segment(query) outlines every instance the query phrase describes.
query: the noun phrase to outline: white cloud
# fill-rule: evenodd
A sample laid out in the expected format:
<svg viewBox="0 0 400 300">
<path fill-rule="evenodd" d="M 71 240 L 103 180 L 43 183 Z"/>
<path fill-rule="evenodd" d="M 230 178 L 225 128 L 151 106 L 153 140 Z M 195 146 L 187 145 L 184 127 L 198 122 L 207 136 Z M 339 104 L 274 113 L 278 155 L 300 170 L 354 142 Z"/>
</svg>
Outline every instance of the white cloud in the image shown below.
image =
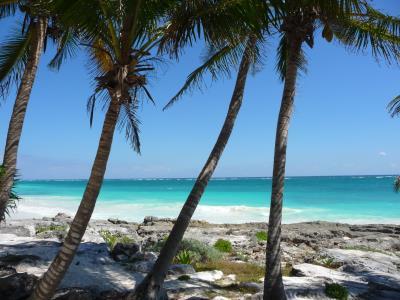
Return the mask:
<svg viewBox="0 0 400 300">
<path fill-rule="evenodd" d="M 387 153 L 383 151 L 382 151 L 377 154 L 380 156 L 387 156 Z"/>
</svg>

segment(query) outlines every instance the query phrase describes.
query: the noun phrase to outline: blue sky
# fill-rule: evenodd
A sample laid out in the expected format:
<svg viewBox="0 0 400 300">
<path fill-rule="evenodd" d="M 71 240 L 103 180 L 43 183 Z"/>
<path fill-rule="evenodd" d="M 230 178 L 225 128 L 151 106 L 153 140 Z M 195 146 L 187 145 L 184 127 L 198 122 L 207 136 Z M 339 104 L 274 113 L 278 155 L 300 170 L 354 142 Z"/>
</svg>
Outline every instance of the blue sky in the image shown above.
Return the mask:
<svg viewBox="0 0 400 300">
<path fill-rule="evenodd" d="M 299 78 L 293 119 L 290 126 L 287 168 L 287 175 L 396 174 L 400 172 L 399 137 L 400 119 L 390 119 L 386 109 L 387 102 L 400 93 L 400 70 L 398 66 L 388 66 L 384 63 L 377 63 L 370 55 L 350 53 L 334 42 L 330 44 L 318 38 L 314 50 L 307 49 L 308 72 Z M 185 78 L 201 61 L 202 44 L 195 47 L 187 50 L 178 62 L 168 61 L 151 81 L 150 87 L 157 104 L 144 103 L 139 112 L 141 122 L 142 156 L 135 154 L 126 141 L 123 133 L 116 134 L 106 176 L 108 178 L 166 177 L 195 177 L 205 161 L 216 139 L 225 116 L 235 78 L 211 82 L 201 91 L 194 91 L 164 113 L 162 107 L 184 82 Z M 59 73 L 49 70 L 46 66 L 54 50 L 50 47 L 42 58 L 27 114 L 19 154 L 18 168 L 24 179 L 87 178 L 96 150 L 104 114 L 100 109 L 96 111 L 93 128 L 90 128 L 86 108 L 86 101 L 92 90 L 86 66 L 86 58 L 81 54 L 66 63 Z M 243 106 L 230 141 L 214 176 L 270 176 L 272 172 L 273 152 L 275 129 L 282 89 L 282 85 L 274 71 L 276 41 L 270 41 L 266 48 L 268 58 L 262 71 L 248 79 Z M 0 156 L 3 152 L 8 123 L 16 91 L 12 90 L 5 102 L 0 107 Z M 400 16 L 400 6 L 397 0 L 378 1 L 386 11 Z M 4 38 L 13 26 L 9 20 L 0 26 L 0 38 Z"/>
</svg>

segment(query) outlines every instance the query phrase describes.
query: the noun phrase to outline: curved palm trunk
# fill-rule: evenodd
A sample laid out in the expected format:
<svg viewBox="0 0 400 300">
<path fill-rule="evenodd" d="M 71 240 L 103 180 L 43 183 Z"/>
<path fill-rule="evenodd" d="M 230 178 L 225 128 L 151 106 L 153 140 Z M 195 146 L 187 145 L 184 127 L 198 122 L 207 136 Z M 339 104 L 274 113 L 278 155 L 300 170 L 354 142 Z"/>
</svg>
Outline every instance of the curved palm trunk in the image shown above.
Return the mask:
<svg viewBox="0 0 400 300">
<path fill-rule="evenodd" d="M 8 129 L 7 137 L 3 161 L 3 165 L 5 170 L 4 176 L 0 182 L 0 221 L 4 221 L 7 204 L 9 200 L 10 192 L 13 185 L 16 171 L 18 149 L 23 127 L 26 112 L 31 92 L 34 82 L 41 54 L 42 54 L 47 27 L 47 20 L 44 18 L 40 18 L 34 26 L 35 33 L 31 43 L 28 55 L 28 60 L 23 74 L 14 105 L 13 110 Z"/>
<path fill-rule="evenodd" d="M 266 270 L 264 284 L 264 300 L 285 300 L 286 298 L 283 283 L 281 269 L 281 250 L 280 252 L 281 234 L 282 206 L 283 199 L 287 144 L 289 124 L 293 108 L 298 67 L 298 61 L 300 54 L 302 41 L 296 40 L 291 43 L 289 50 L 285 81 L 283 93 L 276 132 L 273 173 L 272 184 L 272 189 L 270 209 L 268 229 L 268 237 L 266 259 Z"/>
<path fill-rule="evenodd" d="M 91 172 L 81 203 L 70 227 L 68 234 L 57 255 L 46 272 L 39 281 L 30 299 L 37 300 L 49 300 L 53 296 L 56 289 L 63 278 L 68 268 L 72 261 L 87 227 L 96 203 L 97 198 L 101 188 L 112 144 L 115 128 L 118 118 L 120 107 L 116 99 L 112 99 L 105 118 L 98 148 Z"/>
<path fill-rule="evenodd" d="M 169 267 L 173 259 L 176 254 L 180 243 L 189 224 L 195 210 L 216 167 L 231 134 L 237 116 L 241 107 L 245 85 L 251 61 L 251 54 L 257 40 L 252 38 L 248 42 L 240 65 L 234 90 L 226 117 L 222 129 L 205 165 L 199 175 L 179 215 L 165 244 L 162 249 L 158 258 L 152 270 L 127 299 L 148 300 L 165 299 L 165 295 L 162 291 L 162 286 Z"/>
</svg>

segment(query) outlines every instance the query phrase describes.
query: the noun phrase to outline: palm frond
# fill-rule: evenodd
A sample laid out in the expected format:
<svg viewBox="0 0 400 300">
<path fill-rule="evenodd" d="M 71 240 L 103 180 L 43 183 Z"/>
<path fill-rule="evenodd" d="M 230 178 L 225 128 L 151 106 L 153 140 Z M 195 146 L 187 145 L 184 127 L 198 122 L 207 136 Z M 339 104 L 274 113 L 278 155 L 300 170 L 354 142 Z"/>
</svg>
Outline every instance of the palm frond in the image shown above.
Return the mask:
<svg viewBox="0 0 400 300">
<path fill-rule="evenodd" d="M 287 38 L 285 34 L 282 34 L 280 40 L 277 51 L 277 58 L 276 69 L 281 80 L 282 81 L 284 81 L 286 76 L 286 71 L 288 55 L 288 47 L 287 42 L 288 44 Z M 301 48 L 300 55 L 297 62 L 297 66 L 299 70 L 305 73 L 307 72 L 307 60 L 304 52 Z"/>
<path fill-rule="evenodd" d="M 139 154 L 141 153 L 140 146 L 141 146 L 139 134 L 141 133 L 139 128 L 140 122 L 137 116 L 138 104 L 137 98 L 129 102 L 131 103 L 124 103 L 121 108 L 119 123 L 119 130 L 125 130 L 126 139 L 129 141 L 133 149 Z"/>
<path fill-rule="evenodd" d="M 2 96 L 5 96 L 11 83 L 15 83 L 17 84 L 22 76 L 28 54 L 29 47 L 32 37 L 32 33 L 29 29 L 25 34 L 21 34 L 18 30 L 15 30 L 14 33 L 9 36 L 5 41 L 0 44 L 0 91 Z"/>
<path fill-rule="evenodd" d="M 15 189 L 17 184 L 19 180 L 18 171 L 14 176 L 13 184 L 10 191 L 8 200 L 4 208 L 5 209 L 5 213 L 2 217 L 3 219 L 0 218 L 0 222 L 3 222 L 6 215 L 10 217 L 11 212 L 15 211 L 17 207 L 17 203 L 21 198 L 17 193 Z M 0 184 L 3 179 L 5 175 L 5 167 L 2 165 L 0 165 Z"/>
<path fill-rule="evenodd" d="M 399 116 L 400 114 L 400 95 L 396 97 L 388 104 L 387 108 L 391 116 L 392 117 Z"/>
<path fill-rule="evenodd" d="M 264 30 L 268 28 L 268 24 L 271 8 L 265 3 L 268 1 L 241 0 L 235 1 L 222 1 L 200 0 L 196 1 L 183 1 L 172 10 L 168 17 L 168 24 L 160 44 L 160 53 L 168 52 L 171 56 L 177 57 L 186 46 L 191 46 L 202 37 L 209 44 L 219 41 L 227 41 L 232 44 L 238 43 L 245 36 L 251 33 L 261 38 Z"/>
<path fill-rule="evenodd" d="M 351 13 L 332 22 L 332 29 L 336 38 L 350 49 L 357 52 L 371 50 L 373 56 L 377 59 L 384 58 L 388 63 L 400 61 L 400 18 L 385 14 L 375 9 L 366 2 L 362 2 L 361 6 L 363 8 L 361 13 Z"/>
<path fill-rule="evenodd" d="M 79 46 L 79 38 L 77 32 L 70 28 L 64 30 L 61 36 L 58 40 L 57 52 L 48 65 L 50 68 L 54 69 L 59 70 L 63 62 L 67 59 L 75 56 Z"/>
<path fill-rule="evenodd" d="M 204 76 L 209 73 L 214 81 L 221 76 L 230 77 L 231 73 L 231 68 L 237 65 L 244 50 L 243 42 L 235 46 L 224 46 L 220 49 L 209 48 L 209 56 L 203 64 L 190 73 L 181 89 L 170 99 L 163 109 L 164 110 L 170 107 L 183 96 L 186 92 L 191 91 L 196 88 L 201 88 L 201 85 L 204 81 Z"/>
<path fill-rule="evenodd" d="M 15 15 L 16 11 L 18 10 L 19 4 L 17 0 L 0 0 L 0 19 L 3 18 Z"/>
</svg>

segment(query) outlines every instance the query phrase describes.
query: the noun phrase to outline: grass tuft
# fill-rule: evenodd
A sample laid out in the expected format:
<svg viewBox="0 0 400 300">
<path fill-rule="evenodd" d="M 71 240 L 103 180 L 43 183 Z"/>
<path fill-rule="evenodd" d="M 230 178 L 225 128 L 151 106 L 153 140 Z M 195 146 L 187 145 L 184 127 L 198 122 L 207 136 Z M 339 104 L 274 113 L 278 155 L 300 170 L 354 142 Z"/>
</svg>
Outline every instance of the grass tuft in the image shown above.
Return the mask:
<svg viewBox="0 0 400 300">
<path fill-rule="evenodd" d="M 45 232 L 54 231 L 67 231 L 68 226 L 66 225 L 58 225 L 52 224 L 50 225 L 37 225 L 35 228 L 35 233 L 38 234 Z"/>
<path fill-rule="evenodd" d="M 174 259 L 174 263 L 177 264 L 191 264 L 194 262 L 196 255 L 192 251 L 186 250 L 182 250 L 178 252 Z"/>
<path fill-rule="evenodd" d="M 203 263 L 199 263 L 195 265 L 195 269 L 197 272 L 202 271 L 206 271 L 219 270 L 226 274 L 235 274 L 238 281 L 241 282 L 259 282 L 260 278 L 264 277 L 264 267 L 255 264 L 249 263 L 242 263 L 220 260 L 211 262 Z"/>
<path fill-rule="evenodd" d="M 227 253 L 231 253 L 233 249 L 232 250 L 232 245 L 230 241 L 229 240 L 219 239 L 215 242 L 214 247 L 214 248 L 221 252 Z"/>
<path fill-rule="evenodd" d="M 258 241 L 267 241 L 268 237 L 267 232 L 265 231 L 260 231 L 255 234 L 257 235 L 255 235 Z"/>
<path fill-rule="evenodd" d="M 132 243 L 135 241 L 133 239 L 126 235 L 119 233 L 111 233 L 110 231 L 106 230 L 101 230 L 99 233 L 102 238 L 103 238 L 111 252 L 117 243 L 128 244 Z"/>
<path fill-rule="evenodd" d="M 349 295 L 347 288 L 337 283 L 326 283 L 325 286 L 325 294 L 329 297 L 334 299 L 343 300 L 347 300 Z"/>
</svg>

